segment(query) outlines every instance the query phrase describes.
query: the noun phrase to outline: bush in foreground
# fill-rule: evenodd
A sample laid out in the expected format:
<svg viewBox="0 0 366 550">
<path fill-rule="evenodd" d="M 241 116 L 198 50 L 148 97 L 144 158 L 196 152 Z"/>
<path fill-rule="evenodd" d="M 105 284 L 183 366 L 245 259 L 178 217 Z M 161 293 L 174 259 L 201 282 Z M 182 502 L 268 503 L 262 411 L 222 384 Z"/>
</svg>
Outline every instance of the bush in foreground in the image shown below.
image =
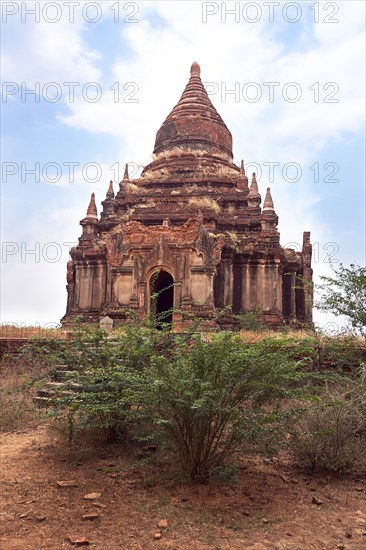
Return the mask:
<svg viewBox="0 0 366 550">
<path fill-rule="evenodd" d="M 277 443 L 282 443 L 287 419 L 296 412 L 298 420 L 292 440 L 292 450 L 299 463 L 308 468 L 340 471 L 349 467 L 356 449 L 363 449 L 365 428 L 365 390 L 356 392 L 362 382 L 342 382 L 336 393 L 327 391 L 322 395 L 315 383 L 321 377 L 313 363 L 319 354 L 311 339 L 297 341 L 270 338 L 251 344 L 244 343 L 237 334 L 226 332 L 207 335 L 204 341 L 199 334 L 190 333 L 181 336 L 132 321 L 111 335 L 102 330 L 81 327 L 73 333 L 71 339 L 49 353 L 50 364 L 61 363 L 68 365 L 67 379 L 54 402 L 56 419 L 67 418 L 70 442 L 77 431 L 104 434 L 109 440 L 128 439 L 159 440 L 179 458 L 182 468 L 194 482 L 206 482 L 220 466 L 226 468 L 234 453 L 252 451 L 255 446 L 273 450 Z M 299 415 L 300 399 L 314 394 L 318 395 L 319 405 L 308 408 L 306 413 Z"/>
<path fill-rule="evenodd" d="M 295 424 L 290 445 L 294 458 L 301 467 L 307 470 L 340 473 L 351 472 L 366 467 L 366 397 L 365 370 L 363 367 L 354 381 L 342 377 L 321 394 L 317 404 L 305 411 Z"/>
<path fill-rule="evenodd" d="M 269 340 L 250 345 L 243 343 L 238 336 L 228 332 L 211 335 L 208 341 L 202 341 L 199 335 L 188 333 L 183 337 L 131 322 L 123 327 L 119 334 L 111 337 L 101 329 L 78 328 L 68 342 L 57 351 L 57 361 L 69 365 L 68 379 L 55 400 L 55 415 L 68 418 L 69 440 L 73 438 L 76 431 L 94 430 L 106 434 L 109 440 L 124 438 L 158 438 L 178 455 L 183 469 L 196 482 L 207 481 L 218 466 L 224 465 L 231 456 L 245 445 L 265 438 L 273 444 L 275 427 L 278 432 L 282 401 L 304 393 L 304 381 L 309 375 L 299 368 L 299 363 L 289 358 L 289 354 L 273 347 Z"/>
<path fill-rule="evenodd" d="M 154 422 L 163 441 L 177 452 L 184 470 L 189 473 L 193 482 L 206 482 L 217 467 L 222 465 L 236 452 L 248 443 L 257 442 L 275 426 L 277 430 L 281 414 L 281 401 L 305 394 L 305 374 L 294 361 L 289 360 L 285 354 L 272 350 L 266 341 L 253 345 L 246 345 L 237 337 L 229 333 L 222 333 L 215 336 L 208 342 L 196 341 L 188 345 L 184 342 L 177 342 L 168 355 L 155 357 L 151 367 L 145 372 L 146 382 L 142 399 Z"/>
</svg>

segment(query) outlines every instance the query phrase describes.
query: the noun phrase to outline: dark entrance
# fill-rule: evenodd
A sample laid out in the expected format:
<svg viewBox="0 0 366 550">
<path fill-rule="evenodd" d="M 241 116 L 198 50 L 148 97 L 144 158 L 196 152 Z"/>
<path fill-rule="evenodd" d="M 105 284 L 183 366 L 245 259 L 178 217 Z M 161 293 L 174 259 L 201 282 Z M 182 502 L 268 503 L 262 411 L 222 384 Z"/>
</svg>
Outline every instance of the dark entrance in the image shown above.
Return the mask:
<svg viewBox="0 0 366 550">
<path fill-rule="evenodd" d="M 157 324 L 157 328 L 161 328 L 162 324 L 165 323 L 172 324 L 174 297 L 174 281 L 172 276 L 168 272 L 161 270 L 152 275 L 150 284 L 151 290 L 151 310 Z"/>
</svg>

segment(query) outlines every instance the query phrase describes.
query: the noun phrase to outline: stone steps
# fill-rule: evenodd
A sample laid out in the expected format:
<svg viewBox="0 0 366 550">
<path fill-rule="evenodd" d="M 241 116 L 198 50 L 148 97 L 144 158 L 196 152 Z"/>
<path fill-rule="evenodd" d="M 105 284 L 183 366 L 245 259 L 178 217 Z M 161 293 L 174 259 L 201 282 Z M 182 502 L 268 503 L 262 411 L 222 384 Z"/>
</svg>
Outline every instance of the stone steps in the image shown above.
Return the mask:
<svg viewBox="0 0 366 550">
<path fill-rule="evenodd" d="M 55 382 L 67 382 L 71 380 L 76 378 L 77 374 L 76 371 L 70 370 L 65 370 L 56 370 L 51 373 L 51 379 Z"/>
<path fill-rule="evenodd" d="M 82 389 L 82 385 L 73 380 L 75 380 L 77 376 L 77 372 L 69 369 L 68 365 L 56 365 L 50 375 L 51 380 L 45 383 L 44 387 L 37 391 L 37 396 L 33 398 L 33 401 L 38 408 L 45 408 L 54 407 L 59 399 L 63 397 L 75 395 Z"/>
</svg>

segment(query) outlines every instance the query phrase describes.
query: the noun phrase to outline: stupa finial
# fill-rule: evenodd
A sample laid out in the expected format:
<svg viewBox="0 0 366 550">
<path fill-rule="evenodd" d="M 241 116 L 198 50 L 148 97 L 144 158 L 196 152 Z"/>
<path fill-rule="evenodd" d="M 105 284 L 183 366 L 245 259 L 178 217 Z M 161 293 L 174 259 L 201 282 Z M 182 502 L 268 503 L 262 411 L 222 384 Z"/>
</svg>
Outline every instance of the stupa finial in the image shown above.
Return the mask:
<svg viewBox="0 0 366 550">
<path fill-rule="evenodd" d="M 191 77 L 196 76 L 200 77 L 201 69 L 200 70 L 200 65 L 196 62 L 194 62 L 191 67 L 190 71 Z"/>
</svg>

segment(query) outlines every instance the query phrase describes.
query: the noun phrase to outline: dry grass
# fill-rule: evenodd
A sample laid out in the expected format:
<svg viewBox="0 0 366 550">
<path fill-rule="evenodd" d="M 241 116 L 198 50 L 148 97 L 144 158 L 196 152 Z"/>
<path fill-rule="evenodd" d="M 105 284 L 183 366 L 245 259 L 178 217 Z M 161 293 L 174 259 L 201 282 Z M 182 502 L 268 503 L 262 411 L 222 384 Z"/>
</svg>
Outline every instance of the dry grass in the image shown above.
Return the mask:
<svg viewBox="0 0 366 550">
<path fill-rule="evenodd" d="M 232 240 L 233 241 L 236 243 L 239 241 L 238 236 L 235 232 L 227 232 L 227 234 Z"/>
<path fill-rule="evenodd" d="M 59 338 L 64 339 L 68 337 L 68 332 L 61 328 L 43 328 L 39 326 L 28 326 L 8 325 L 5 324 L 0 326 L 0 338 L 22 338 L 26 339 L 31 338 Z"/>
<path fill-rule="evenodd" d="M 221 209 L 220 208 L 219 204 L 215 200 L 208 197 L 193 197 L 188 200 L 189 207 L 190 206 L 194 206 L 200 208 L 208 208 L 214 210 L 215 213 L 219 214 Z"/>
<path fill-rule="evenodd" d="M 141 208 L 143 209 L 146 208 L 153 208 L 157 206 L 156 202 L 152 201 L 148 201 L 150 202 L 143 203 L 139 203 L 135 205 L 134 210 Z"/>
<path fill-rule="evenodd" d="M 300 330 L 292 330 L 290 329 L 283 332 L 269 328 L 254 330 L 241 329 L 239 333 L 243 341 L 247 343 L 252 343 L 259 342 L 267 338 L 280 339 L 286 338 L 294 341 L 303 340 L 310 336 L 314 336 L 314 333 L 312 331 Z"/>
<path fill-rule="evenodd" d="M 216 178 L 223 178 L 232 180 L 237 178 L 238 173 L 235 169 L 225 165 L 217 163 L 211 163 L 205 167 L 203 164 L 200 164 L 199 169 L 200 174 L 207 176 L 213 176 Z"/>
<path fill-rule="evenodd" d="M 227 167 L 228 166 L 225 166 L 221 165 L 217 167 L 216 172 L 217 176 L 222 177 L 227 177 L 236 179 L 237 178 L 239 174 L 235 169 Z"/>
<path fill-rule="evenodd" d="M 176 189 L 172 190 L 170 194 L 172 195 L 176 195 L 185 194 L 183 195 L 198 193 L 196 192 L 200 192 L 199 187 L 197 184 L 193 184 L 193 185 L 186 186 L 182 186 L 180 189 Z"/>
<path fill-rule="evenodd" d="M 303 340 L 309 337 L 314 335 L 311 331 L 299 330 L 290 330 L 283 332 L 272 329 L 268 327 L 256 330 L 241 329 L 239 332 L 240 338 L 246 343 L 255 343 L 260 342 L 267 338 L 278 339 L 276 340 L 285 338 L 293 341 L 294 342 Z M 202 337 L 203 341 L 209 341 L 218 333 L 214 332 L 203 332 Z"/>
<path fill-rule="evenodd" d="M 209 155 L 208 151 L 200 149 L 186 149 L 182 147 L 175 147 L 175 148 L 162 152 L 157 155 L 153 154 L 152 157 L 153 161 L 159 161 L 167 160 L 171 158 L 183 155 L 188 154 L 201 157 Z"/>
<path fill-rule="evenodd" d="M 186 187 L 184 187 L 185 192 L 189 193 L 193 193 L 198 190 L 199 190 L 199 186 L 196 184 L 191 185 Z"/>
<path fill-rule="evenodd" d="M 206 161 L 202 158 L 206 156 L 210 163 L 210 172 L 213 172 L 220 176 L 224 175 L 235 176 L 239 173 L 233 168 L 228 167 L 216 162 L 212 164 L 212 155 L 209 151 L 202 149 L 188 149 L 181 147 L 176 147 L 167 151 L 163 151 L 157 155 L 153 154 L 152 157 L 153 162 L 162 162 L 168 160 L 172 158 L 179 157 L 183 155 L 191 155 L 194 157 L 201 157 L 204 163 Z M 200 165 L 200 169 L 204 170 L 203 165 Z"/>
<path fill-rule="evenodd" d="M 129 182 L 130 183 L 126 183 L 126 188 L 129 193 L 134 194 L 140 193 L 144 191 L 142 188 L 137 185 L 133 183 Z"/>
<path fill-rule="evenodd" d="M 41 364 L 39 364 L 35 361 L 30 364 L 25 361 L 9 357 L 2 360 L 1 369 L 0 406 L 1 413 L 0 418 L 0 431 L 5 432 L 15 431 L 20 428 L 25 428 L 32 427 L 38 423 L 42 416 L 40 412 L 34 405 L 33 400 L 41 383 L 48 375 L 48 368 Z"/>
<path fill-rule="evenodd" d="M 167 180 L 171 178 L 171 173 L 163 169 L 158 170 L 145 172 L 141 177 L 140 180 L 143 184 L 144 181 L 155 181 L 159 182 Z M 156 191 L 161 191 L 158 188 L 154 190 Z"/>
<path fill-rule="evenodd" d="M 187 153 L 187 151 L 181 147 L 175 147 L 175 148 L 165 151 L 162 152 L 157 155 L 154 154 L 152 155 L 153 161 L 159 161 L 166 160 L 173 157 L 183 155 L 181 154 Z"/>
<path fill-rule="evenodd" d="M 155 179 L 158 177 L 157 173 L 150 171 L 142 173 L 139 179 L 142 181 L 151 180 Z"/>
</svg>

